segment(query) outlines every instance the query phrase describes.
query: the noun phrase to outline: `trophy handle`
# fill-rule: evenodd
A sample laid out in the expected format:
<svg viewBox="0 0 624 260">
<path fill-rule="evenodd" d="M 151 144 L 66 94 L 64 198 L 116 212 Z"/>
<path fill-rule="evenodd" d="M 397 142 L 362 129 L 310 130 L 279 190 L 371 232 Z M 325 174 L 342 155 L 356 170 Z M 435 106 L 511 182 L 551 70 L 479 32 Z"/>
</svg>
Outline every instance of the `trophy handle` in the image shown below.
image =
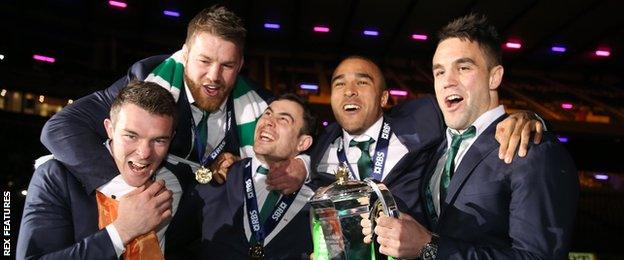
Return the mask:
<svg viewBox="0 0 624 260">
<path fill-rule="evenodd" d="M 373 191 L 370 198 L 371 208 L 369 216 L 369 219 L 371 223 L 372 240 L 371 245 L 373 251 L 371 253 L 375 255 L 370 259 L 392 259 L 380 253 L 379 252 L 379 246 L 376 242 L 376 236 L 374 232 L 376 224 L 376 219 L 379 214 L 383 213 L 388 216 L 395 218 L 399 218 L 399 211 L 393 196 L 385 185 L 371 178 L 364 179 L 367 184 L 371 187 Z"/>
</svg>

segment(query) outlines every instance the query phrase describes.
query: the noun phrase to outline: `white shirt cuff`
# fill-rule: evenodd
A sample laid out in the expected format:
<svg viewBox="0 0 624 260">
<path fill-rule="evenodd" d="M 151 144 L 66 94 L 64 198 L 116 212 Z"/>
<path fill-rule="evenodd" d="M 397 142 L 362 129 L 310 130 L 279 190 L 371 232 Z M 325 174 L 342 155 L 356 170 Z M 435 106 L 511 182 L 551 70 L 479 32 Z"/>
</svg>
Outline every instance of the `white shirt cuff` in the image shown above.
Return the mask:
<svg viewBox="0 0 624 260">
<path fill-rule="evenodd" d="M 106 226 L 107 233 L 109 234 L 109 236 L 113 244 L 116 254 L 118 258 L 124 253 L 125 249 L 123 242 L 118 232 L 112 223 Z"/>
<path fill-rule="evenodd" d="M 300 154 L 295 157 L 295 158 L 300 159 L 304 164 L 306 171 L 306 175 L 305 184 L 309 183 L 311 179 L 310 172 L 311 172 L 310 165 L 310 156 L 306 154 Z"/>
</svg>

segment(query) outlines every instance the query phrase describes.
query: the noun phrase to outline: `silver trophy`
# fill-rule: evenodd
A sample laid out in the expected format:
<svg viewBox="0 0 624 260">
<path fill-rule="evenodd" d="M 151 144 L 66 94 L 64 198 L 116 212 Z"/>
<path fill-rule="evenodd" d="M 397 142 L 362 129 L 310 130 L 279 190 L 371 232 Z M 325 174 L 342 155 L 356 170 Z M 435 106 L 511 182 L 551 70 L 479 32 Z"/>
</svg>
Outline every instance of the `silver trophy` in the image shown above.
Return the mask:
<svg viewBox="0 0 624 260">
<path fill-rule="evenodd" d="M 381 214 L 398 218 L 399 212 L 392 195 L 384 184 L 379 183 L 369 177 L 363 181 L 349 180 L 349 169 L 342 163 L 335 174 L 337 181 L 328 186 L 319 188 L 309 202 L 312 208 L 311 215 L 311 225 L 313 236 L 315 259 L 382 259 L 372 254 L 378 254 L 377 246 L 364 243 L 360 222 L 363 216 L 369 216 L 374 230 L 375 220 Z"/>
</svg>

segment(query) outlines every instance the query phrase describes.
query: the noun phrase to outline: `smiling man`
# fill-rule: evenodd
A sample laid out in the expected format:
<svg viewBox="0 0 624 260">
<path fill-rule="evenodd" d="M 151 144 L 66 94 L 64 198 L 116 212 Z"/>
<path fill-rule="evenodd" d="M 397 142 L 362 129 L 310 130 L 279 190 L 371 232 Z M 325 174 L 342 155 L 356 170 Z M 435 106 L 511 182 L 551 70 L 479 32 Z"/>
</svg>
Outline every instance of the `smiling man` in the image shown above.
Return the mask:
<svg viewBox="0 0 624 260">
<path fill-rule="evenodd" d="M 313 195 L 313 191 L 305 185 L 293 194 L 283 195 L 266 189 L 265 181 L 267 172 L 275 166 L 291 159 L 308 149 L 313 142 L 312 137 L 315 133 L 315 119 L 302 98 L 292 94 L 284 94 L 270 104 L 258 121 L 254 135 L 254 156 L 235 163 L 228 174 L 228 182 L 222 186 L 203 186 L 198 188 L 202 201 L 197 202 L 203 206 L 203 229 L 202 254 L 204 258 L 227 259 L 300 259 L 307 256 L 312 250 L 307 201 Z"/>
<path fill-rule="evenodd" d="M 427 215 L 426 221 L 422 222 L 405 215 L 399 219 L 381 216 L 374 231 L 380 244 L 380 252 L 393 257 L 429 259 L 567 259 L 579 191 L 578 177 L 573 161 L 563 146 L 551 134 L 546 133 L 541 144 L 532 146 L 526 158 L 514 161 L 510 164 L 503 163 L 496 152 L 498 145 L 495 139 L 496 125 L 507 117 L 497 95 L 504 73 L 499 36 L 494 27 L 488 23 L 485 17 L 472 14 L 451 22 L 439 32 L 439 40 L 432 64 L 436 97 L 446 122 L 445 140 L 437 148 L 423 181 L 422 192 Z M 370 234 L 370 228 L 364 232 Z"/>
<path fill-rule="evenodd" d="M 174 167 L 166 168 L 162 165 L 174 133 L 173 128 L 175 120 L 175 103 L 170 93 L 154 83 L 132 82 L 122 90 L 112 104 L 109 118 L 103 120 L 109 139 L 104 145 L 116 164 L 115 177 L 108 182 L 94 189 L 88 188 L 70 171 L 55 159 L 45 162 L 36 169 L 28 189 L 17 248 L 17 258 L 86 259 L 118 259 L 123 255 L 125 259 L 161 259 L 187 256 L 187 247 L 192 244 L 192 236 L 179 236 L 180 233 L 192 234 L 193 228 L 184 228 L 184 221 L 176 218 L 183 191 L 188 188 L 187 174 L 176 171 Z M 167 240 L 170 234 L 176 234 Z"/>
</svg>

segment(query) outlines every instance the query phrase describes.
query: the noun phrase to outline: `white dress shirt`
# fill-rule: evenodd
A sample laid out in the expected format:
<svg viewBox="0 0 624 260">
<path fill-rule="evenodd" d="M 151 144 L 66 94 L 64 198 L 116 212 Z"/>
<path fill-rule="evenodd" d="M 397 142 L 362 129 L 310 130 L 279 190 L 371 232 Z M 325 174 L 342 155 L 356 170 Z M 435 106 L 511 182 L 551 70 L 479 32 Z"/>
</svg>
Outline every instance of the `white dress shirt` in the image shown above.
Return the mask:
<svg viewBox="0 0 624 260">
<path fill-rule="evenodd" d="M 497 119 L 505 113 L 504 106 L 500 105 L 486 112 L 480 116 L 473 122 L 472 126 L 475 126 L 476 132 L 474 137 L 464 139 L 461 143 L 454 160 L 454 171 L 457 169 L 466 153 L 478 137 Z M 434 173 L 431 178 L 429 186 L 433 199 L 436 214 L 440 215 L 440 191 L 439 187 L 442 174 L 447 157 L 449 145 L 452 140 L 452 134 L 461 134 L 466 130 L 458 130 L 447 128 L 446 135 L 447 146 L 444 154 L 438 161 Z"/>
<path fill-rule="evenodd" d="M 353 175 L 360 179 L 357 164 L 362 152 L 357 146 L 350 147 L 349 144 L 351 140 L 360 141 L 365 141 L 371 138 L 376 141 L 370 145 L 369 150 L 370 155 L 374 160 L 374 155 L 378 142 L 378 138 L 382 127 L 383 117 L 381 117 L 361 135 L 351 135 L 343 129 L 342 137 L 337 138 L 326 150 L 317 167 L 317 171 L 334 174 L 340 164 L 336 153 L 341 141 L 344 148 L 347 159 L 353 171 Z M 393 132 L 390 138 L 389 143 L 385 166 L 382 175 L 382 182 L 388 174 L 400 160 L 408 151 L 407 147 L 400 142 L 394 132 Z"/>
<path fill-rule="evenodd" d="M 265 235 L 264 246 L 266 246 L 279 232 L 282 229 L 289 223 L 306 204 L 310 198 L 315 194 L 308 186 L 303 185 L 300 190 L 295 199 L 275 228 L 271 233 Z M 260 162 L 254 155 L 249 163 L 251 163 L 252 178 L 254 183 L 254 187 L 259 210 L 261 209 L 270 191 L 267 190 L 266 179 L 266 175 L 257 172 L 257 168 L 260 166 L 269 169 L 267 165 L 261 162 Z M 247 207 L 245 199 L 244 201 L 244 210 L 243 219 L 245 234 L 249 242 L 252 234 L 247 216 Z M 242 195 L 244 187 L 240 187 Z"/>
</svg>

